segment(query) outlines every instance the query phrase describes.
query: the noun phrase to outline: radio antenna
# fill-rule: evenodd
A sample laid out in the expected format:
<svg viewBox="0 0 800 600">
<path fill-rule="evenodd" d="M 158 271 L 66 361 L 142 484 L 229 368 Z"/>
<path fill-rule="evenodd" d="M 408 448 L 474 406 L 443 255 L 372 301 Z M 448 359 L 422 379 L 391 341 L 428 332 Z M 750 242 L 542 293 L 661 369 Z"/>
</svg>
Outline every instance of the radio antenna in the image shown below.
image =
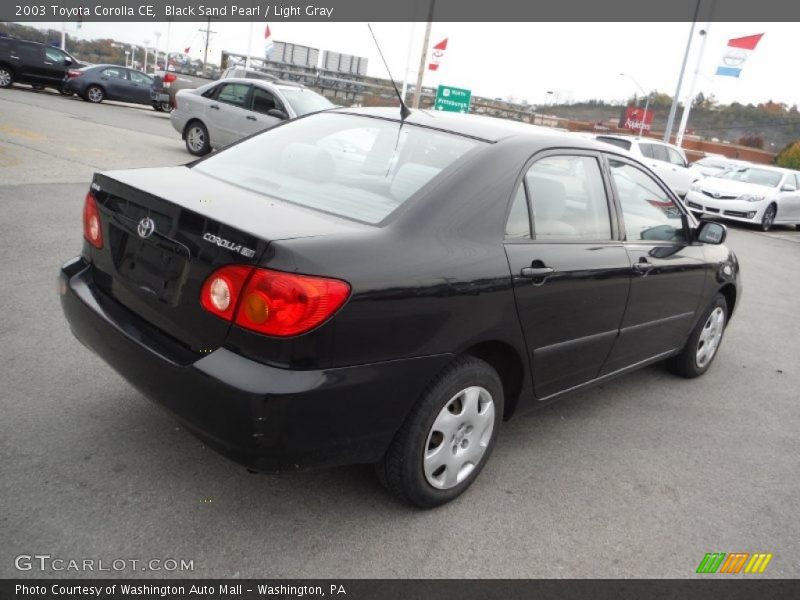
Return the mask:
<svg viewBox="0 0 800 600">
<path fill-rule="evenodd" d="M 376 46 L 390 79 L 400 103 L 400 107 L 401 121 L 408 117 L 411 113 L 408 107 L 407 107 L 394 79 L 392 76 L 377 39 L 371 26 L 368 22 L 368 27 L 372 36 Z"/>
</svg>

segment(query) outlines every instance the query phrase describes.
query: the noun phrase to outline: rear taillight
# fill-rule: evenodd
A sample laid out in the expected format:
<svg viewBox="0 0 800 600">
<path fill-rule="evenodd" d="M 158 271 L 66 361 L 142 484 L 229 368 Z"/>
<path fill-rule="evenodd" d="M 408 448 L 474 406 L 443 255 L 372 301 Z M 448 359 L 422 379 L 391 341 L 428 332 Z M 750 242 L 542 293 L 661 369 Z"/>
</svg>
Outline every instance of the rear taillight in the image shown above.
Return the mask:
<svg viewBox="0 0 800 600">
<path fill-rule="evenodd" d="M 84 236 L 94 248 L 102 249 L 103 245 L 103 240 L 101 222 L 99 211 L 93 194 L 90 192 L 86 195 L 83 213 L 83 222 Z"/>
<path fill-rule="evenodd" d="M 201 304 L 205 309 L 219 317 L 229 321 L 233 319 L 237 301 L 245 282 L 252 271 L 252 267 L 240 265 L 231 265 L 218 270 L 205 281 L 201 293 Z"/>
<path fill-rule="evenodd" d="M 67 74 L 68 78 L 70 79 L 78 77 L 80 77 L 83 73 L 79 71 L 74 70 L 70 70 Z"/>
<path fill-rule="evenodd" d="M 350 285 L 342 280 L 287 273 L 238 265 L 230 265 L 217 270 L 204 283 L 201 293 L 201 304 L 206 310 L 239 326 L 266 335 L 284 337 L 299 335 L 317 327 L 332 316 L 344 303 L 350 295 Z"/>
<path fill-rule="evenodd" d="M 174 82 L 177 78 L 175 74 L 171 73 L 166 73 L 163 78 L 162 81 L 165 83 L 169 83 Z"/>
</svg>

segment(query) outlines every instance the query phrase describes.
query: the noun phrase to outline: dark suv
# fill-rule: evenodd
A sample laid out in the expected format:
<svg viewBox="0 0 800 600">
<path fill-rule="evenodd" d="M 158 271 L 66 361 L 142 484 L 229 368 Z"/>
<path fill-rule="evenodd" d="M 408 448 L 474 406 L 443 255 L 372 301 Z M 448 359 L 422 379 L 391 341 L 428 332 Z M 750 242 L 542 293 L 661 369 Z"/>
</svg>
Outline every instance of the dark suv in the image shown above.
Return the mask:
<svg viewBox="0 0 800 600">
<path fill-rule="evenodd" d="M 62 84 L 68 69 L 86 66 L 63 50 L 37 42 L 27 41 L 10 38 L 0 38 L 0 88 L 10 87 L 14 82 L 32 84 L 35 88 L 51 87 L 62 91 Z"/>
</svg>

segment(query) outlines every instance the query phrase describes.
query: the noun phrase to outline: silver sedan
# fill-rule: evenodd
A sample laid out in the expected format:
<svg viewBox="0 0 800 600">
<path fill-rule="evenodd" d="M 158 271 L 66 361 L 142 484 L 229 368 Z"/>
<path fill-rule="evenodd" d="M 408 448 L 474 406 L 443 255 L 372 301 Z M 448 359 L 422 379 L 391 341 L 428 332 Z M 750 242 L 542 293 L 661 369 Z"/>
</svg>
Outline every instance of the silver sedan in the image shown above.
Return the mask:
<svg viewBox="0 0 800 600">
<path fill-rule="evenodd" d="M 171 123 L 185 141 L 187 150 L 197 156 L 203 156 L 212 150 L 227 146 L 247 136 L 270 128 L 285 120 L 328 109 L 334 106 L 327 98 L 303 86 L 284 82 L 275 82 L 238 78 L 229 78 L 211 83 L 192 90 L 182 90 L 177 93 L 174 110 L 170 114 Z"/>
</svg>

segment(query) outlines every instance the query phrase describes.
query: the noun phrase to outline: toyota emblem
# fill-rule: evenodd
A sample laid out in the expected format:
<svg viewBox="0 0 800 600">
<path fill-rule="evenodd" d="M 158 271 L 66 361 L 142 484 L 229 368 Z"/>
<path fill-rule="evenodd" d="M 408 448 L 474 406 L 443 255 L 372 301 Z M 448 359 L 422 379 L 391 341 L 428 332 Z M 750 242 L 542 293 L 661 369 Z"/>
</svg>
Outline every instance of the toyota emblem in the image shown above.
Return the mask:
<svg viewBox="0 0 800 600">
<path fill-rule="evenodd" d="M 718 198 L 720 197 L 720 193 L 718 192 L 714 192 L 713 196 L 714 198 Z M 141 228 L 141 223 L 140 226 Z M 140 234 L 141 236 L 141 231 Z M 145 235 L 144 237 L 146 237 Z"/>
<path fill-rule="evenodd" d="M 144 217 L 138 224 L 137 229 L 138 235 L 142 238 L 149 238 L 155 230 L 155 224 L 153 220 L 149 217 Z"/>
</svg>

